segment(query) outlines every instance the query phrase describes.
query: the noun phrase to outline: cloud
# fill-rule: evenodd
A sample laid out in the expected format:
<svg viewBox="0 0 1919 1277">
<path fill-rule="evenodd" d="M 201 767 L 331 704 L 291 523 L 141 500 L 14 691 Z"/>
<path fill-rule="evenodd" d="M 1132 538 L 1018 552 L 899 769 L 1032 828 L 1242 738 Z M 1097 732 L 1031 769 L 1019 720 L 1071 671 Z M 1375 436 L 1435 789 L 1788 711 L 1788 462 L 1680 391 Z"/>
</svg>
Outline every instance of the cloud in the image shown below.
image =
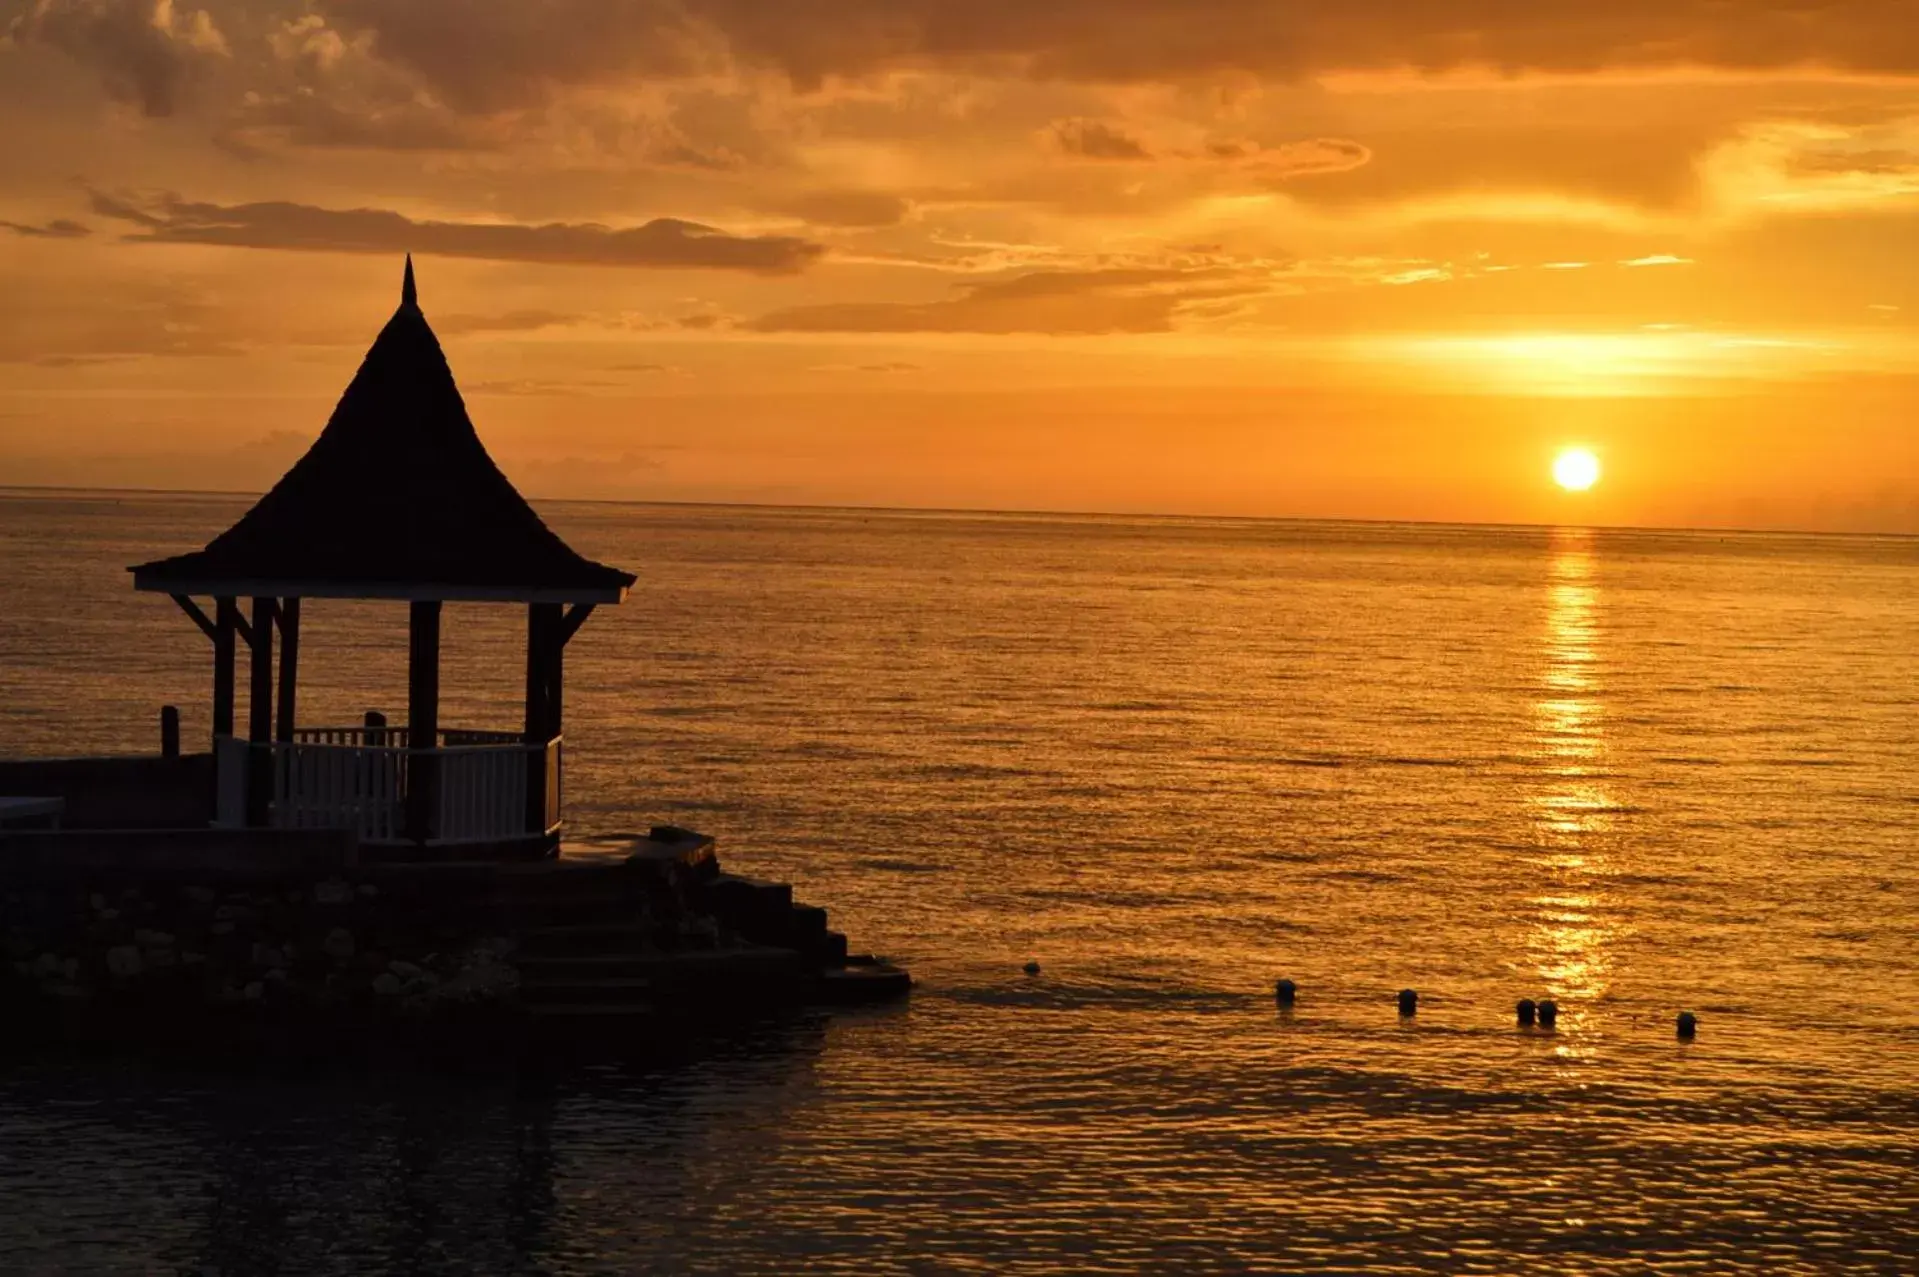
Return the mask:
<svg viewBox="0 0 1919 1277">
<path fill-rule="evenodd" d="M 1289 78 L 1342 69 L 1403 68 L 1431 71 L 1461 66 L 1577 72 L 1613 65 L 1757 68 L 1822 64 L 1865 70 L 1910 70 L 1919 65 L 1919 31 L 1906 4 L 1876 0 L 1742 0 L 1733 19 L 1722 0 L 1615 0 L 1608 4 L 1508 4 L 1479 0 L 1305 0 L 1278 5 L 1260 0 L 1020 0 L 815 0 L 770 6 L 758 0 L 685 0 L 688 11 L 721 30 L 736 56 L 773 63 L 803 79 L 928 63 L 965 64 L 1010 59 L 1038 76 L 1125 81 L 1240 71 Z"/>
<path fill-rule="evenodd" d="M 1878 176 L 1907 176 L 1919 171 L 1919 151 L 1887 149 L 1819 151 L 1794 156 L 1787 171 L 1797 175 L 1811 175 L 1856 174 Z"/>
<path fill-rule="evenodd" d="M 803 87 L 900 70 L 988 71 L 1057 81 L 1138 82 L 1244 73 L 1287 81 L 1352 69 L 1434 72 L 1457 68 L 1580 73 L 1611 67 L 1707 67 L 1745 70 L 1810 66 L 1897 73 L 1919 70 L 1919 25 L 1899 0 L 1742 0 L 1733 16 L 1723 0 L 1615 0 L 1604 6 L 1571 3 L 1516 5 L 1479 0 L 1047 0 L 620 0 L 315 0 L 333 26 L 370 37 L 377 55 L 417 72 L 439 98 L 462 110 L 487 112 L 539 104 L 558 87 L 702 75 L 723 69 L 776 69 Z"/>
<path fill-rule="evenodd" d="M 185 88 L 206 58 L 229 55 L 226 38 L 207 11 L 179 12 L 170 0 L 36 0 L 31 10 L 8 25 L 7 34 L 14 42 L 50 46 L 95 70 L 114 99 L 136 104 L 148 117 L 165 117 L 175 113 Z"/>
<path fill-rule="evenodd" d="M 466 393 L 477 396 L 537 396 L 544 397 L 585 395 L 593 391 L 617 387 L 619 383 L 591 380 L 571 380 L 528 378 L 476 381 L 466 387 Z"/>
<path fill-rule="evenodd" d="M 452 335 L 473 333 L 537 331 L 544 328 L 570 326 L 579 322 L 579 316 L 547 310 L 529 309 L 494 315 L 457 314 L 434 319 L 434 326 L 441 334 Z"/>
<path fill-rule="evenodd" d="M 111 305 L 101 306 L 99 290 L 58 286 L 38 289 L 16 288 L 0 311 L 0 363 L 30 364 L 50 368 L 69 368 L 154 356 L 234 356 L 243 352 L 231 316 L 196 289 L 169 282 L 153 282 L 135 278 L 119 280 L 111 291 Z"/>
<path fill-rule="evenodd" d="M 602 84 L 642 77 L 682 77 L 723 67 L 722 53 L 699 14 L 667 0 L 341 0 L 317 0 L 328 25 L 349 35 L 369 34 L 376 55 L 415 71 L 448 105 L 465 112 L 484 114 L 538 105 L 558 86 Z"/>
<path fill-rule="evenodd" d="M 911 210 L 909 202 L 900 196 L 869 190 L 820 190 L 797 195 L 776 205 L 774 210 L 800 219 L 814 225 L 839 228 L 862 229 L 894 226 L 903 221 Z"/>
<path fill-rule="evenodd" d="M 498 148 L 507 138 L 488 121 L 459 116 L 429 104 L 411 100 L 369 100 L 328 85 L 328 97 L 312 91 L 253 96 L 237 111 L 232 130 L 220 139 L 231 149 L 251 154 L 285 144 L 325 149 L 376 149 L 400 151 L 468 151 Z"/>
<path fill-rule="evenodd" d="M 86 237 L 92 233 L 90 228 L 83 224 L 69 219 L 58 219 L 39 225 L 0 220 L 0 227 L 22 236 L 41 238 L 69 239 Z"/>
<path fill-rule="evenodd" d="M 550 328 L 598 329 L 625 332 L 654 332 L 678 330 L 707 331 L 733 326 L 733 318 L 725 313 L 704 309 L 673 315 L 638 312 L 565 312 L 533 308 L 494 314 L 456 314 L 434 318 L 435 329 L 445 335 L 532 332 Z M 654 370 L 658 365 L 644 365 L 641 370 Z"/>
<path fill-rule="evenodd" d="M 1288 181 L 1307 176 L 1344 173 L 1361 168 L 1372 160 L 1372 151 L 1362 143 L 1350 139 L 1315 138 L 1269 146 L 1246 142 L 1215 142 L 1208 149 L 1217 158 L 1231 160 L 1272 181 Z"/>
<path fill-rule="evenodd" d="M 654 478 L 665 469 L 667 455 L 674 450 L 666 445 L 641 452 L 629 451 L 616 454 L 545 456 L 503 456 L 503 466 L 518 487 L 534 498 L 563 495 L 575 499 L 599 496 L 622 498 L 637 495 L 631 482 L 642 477 Z"/>
<path fill-rule="evenodd" d="M 1029 273 L 967 287 L 955 298 L 920 303 L 831 303 L 778 309 L 744 325 L 755 332 L 843 332 L 1095 335 L 1117 333 L 1148 333 L 1172 331 L 1178 318 L 1207 304 L 1262 292 L 1266 285 L 1260 276 L 1226 267 L 1127 268 Z"/>
<path fill-rule="evenodd" d="M 1054 121 L 1045 135 L 1053 147 L 1068 156 L 1099 161 L 1158 161 L 1203 167 L 1220 166 L 1238 169 L 1257 180 L 1280 183 L 1311 175 L 1344 173 L 1361 167 L 1372 161 L 1372 150 L 1358 141 L 1341 138 L 1311 138 L 1268 145 L 1246 138 L 1218 138 L 1195 147 L 1177 147 L 1155 150 L 1124 129 L 1103 121 L 1081 118 Z"/>
<path fill-rule="evenodd" d="M 1288 158 L 1302 167 L 1291 176 L 1312 178 L 1289 189 L 1297 197 L 1318 204 L 1393 203 L 1445 195 L 1480 195 L 1490 192 L 1543 192 L 1642 207 L 1675 208 L 1696 205 L 1700 196 L 1702 159 L 1736 133 L 1737 126 L 1718 105 L 1714 109 L 1568 114 L 1545 120 L 1518 118 L 1503 104 L 1499 114 L 1477 115 L 1469 121 L 1419 118 L 1369 127 L 1363 143 L 1331 139 L 1297 145 Z M 1313 150 L 1324 148 L 1323 164 L 1316 164 Z M 1343 160 L 1336 151 L 1351 147 L 1350 160 Z"/>
<path fill-rule="evenodd" d="M 92 193 L 93 208 L 100 215 L 132 223 L 140 229 L 123 237 L 138 243 L 188 243 L 282 250 L 381 253 L 416 252 L 485 260 L 640 268 L 695 268 L 737 270 L 762 274 L 789 274 L 805 269 L 824 254 L 823 245 L 789 236 L 740 236 L 698 223 L 661 217 L 636 226 L 615 228 L 593 223 L 520 224 L 413 220 L 395 211 L 363 208 L 340 210 L 280 201 L 227 206 L 183 200 L 170 194 L 143 200 Z"/>
<path fill-rule="evenodd" d="M 19 358 L 16 362 L 25 362 L 38 367 L 53 368 L 63 368 L 84 367 L 123 362 L 141 357 L 134 354 L 48 354 L 39 356 Z"/>
<path fill-rule="evenodd" d="M 1054 146 L 1067 155 L 1095 160 L 1138 161 L 1152 159 L 1151 154 L 1140 141 L 1112 125 L 1094 119 L 1075 118 L 1056 121 L 1051 127 L 1050 136 Z"/>
</svg>

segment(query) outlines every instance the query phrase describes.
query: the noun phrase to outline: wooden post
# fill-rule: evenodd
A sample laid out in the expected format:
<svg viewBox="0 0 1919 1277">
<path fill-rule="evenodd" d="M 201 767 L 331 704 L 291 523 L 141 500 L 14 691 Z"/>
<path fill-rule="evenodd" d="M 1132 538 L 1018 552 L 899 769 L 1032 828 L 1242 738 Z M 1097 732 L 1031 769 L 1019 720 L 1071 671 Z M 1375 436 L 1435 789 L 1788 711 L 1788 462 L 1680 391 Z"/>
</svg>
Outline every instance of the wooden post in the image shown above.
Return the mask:
<svg viewBox="0 0 1919 1277">
<path fill-rule="evenodd" d="M 542 633 L 540 604 L 529 604 L 527 608 L 527 628 L 524 705 L 524 738 L 529 744 L 537 740 L 544 720 L 543 708 L 544 683 L 541 673 L 542 668 L 541 645 Z"/>
<path fill-rule="evenodd" d="M 264 827 L 268 822 L 273 789 L 273 772 L 271 748 L 274 692 L 273 639 L 276 606 L 272 598 L 254 597 L 249 631 L 250 649 L 249 727 L 246 824 L 250 827 Z"/>
<path fill-rule="evenodd" d="M 168 705 L 162 707 L 160 716 L 161 738 L 161 757 L 170 759 L 178 758 L 180 754 L 180 713 L 177 707 Z"/>
<path fill-rule="evenodd" d="M 253 601 L 250 628 L 250 648 L 249 739 L 257 745 L 272 740 L 273 674 L 273 637 L 275 604 L 273 599 L 256 597 Z"/>
<path fill-rule="evenodd" d="M 410 625 L 407 802 L 408 837 L 423 843 L 433 837 L 436 832 L 438 789 L 437 758 L 433 751 L 438 745 L 438 711 L 441 602 L 437 600 L 414 601 L 410 608 Z"/>
<path fill-rule="evenodd" d="M 234 731 L 236 635 L 238 616 L 237 606 L 233 597 L 221 597 L 216 600 L 216 619 L 212 723 L 211 731 L 214 737 L 231 736 Z"/>
<path fill-rule="evenodd" d="M 561 736 L 563 730 L 564 704 L 564 655 L 566 635 L 563 629 L 563 617 L 556 608 L 552 623 L 552 634 L 548 656 L 547 687 L 547 731 L 549 738 Z"/>
<path fill-rule="evenodd" d="M 278 687 L 278 709 L 275 739 L 284 742 L 292 741 L 297 724 L 296 708 L 300 618 L 300 598 L 292 597 L 280 601 L 277 611 L 281 641 Z"/>
<path fill-rule="evenodd" d="M 524 739 L 529 746 L 543 746 L 557 734 L 560 708 L 557 669 L 561 658 L 560 627 L 562 620 L 561 605 L 537 603 L 528 605 L 528 626 Z M 529 748 L 526 829 L 532 835 L 546 830 L 549 750 Z"/>
</svg>

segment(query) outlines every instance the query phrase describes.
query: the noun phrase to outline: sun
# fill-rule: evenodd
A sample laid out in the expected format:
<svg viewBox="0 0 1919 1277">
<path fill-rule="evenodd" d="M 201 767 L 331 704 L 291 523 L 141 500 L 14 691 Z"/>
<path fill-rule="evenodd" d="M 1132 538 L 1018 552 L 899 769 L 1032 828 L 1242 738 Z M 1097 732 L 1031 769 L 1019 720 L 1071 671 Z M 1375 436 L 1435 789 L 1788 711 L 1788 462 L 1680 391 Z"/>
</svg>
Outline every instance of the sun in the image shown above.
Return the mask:
<svg viewBox="0 0 1919 1277">
<path fill-rule="evenodd" d="M 1563 489 L 1574 492 L 1582 492 L 1590 489 L 1599 481 L 1602 471 L 1599 460 L 1593 452 L 1586 448 L 1572 447 L 1561 450 L 1554 459 L 1552 466 L 1553 479 Z"/>
</svg>

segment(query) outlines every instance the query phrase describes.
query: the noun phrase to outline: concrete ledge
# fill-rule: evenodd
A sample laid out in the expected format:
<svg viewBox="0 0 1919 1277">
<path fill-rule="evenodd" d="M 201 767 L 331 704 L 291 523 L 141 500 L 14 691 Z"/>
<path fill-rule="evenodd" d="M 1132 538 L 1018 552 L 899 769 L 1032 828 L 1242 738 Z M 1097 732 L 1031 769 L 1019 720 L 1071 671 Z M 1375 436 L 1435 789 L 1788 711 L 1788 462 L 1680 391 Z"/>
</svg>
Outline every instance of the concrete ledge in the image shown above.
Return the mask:
<svg viewBox="0 0 1919 1277">
<path fill-rule="evenodd" d="M 655 826 L 645 834 L 620 834 L 564 842 L 559 853 L 562 863 L 581 864 L 621 863 L 655 876 L 664 876 L 676 871 L 690 871 L 696 879 L 705 880 L 718 875 L 716 843 L 712 837 L 674 826 Z"/>
<path fill-rule="evenodd" d="M 350 832 L 327 830 L 268 830 L 168 829 L 119 830 L 67 829 L 0 833 L 0 884 L 106 876 L 117 880 L 269 880 L 330 877 L 357 866 L 357 841 Z"/>
<path fill-rule="evenodd" d="M 213 816 L 214 767 L 212 754 L 193 754 L 172 758 L 145 756 L 12 760 L 0 760 L 0 793 L 64 798 L 63 826 L 71 829 L 186 828 L 208 824 Z"/>
</svg>

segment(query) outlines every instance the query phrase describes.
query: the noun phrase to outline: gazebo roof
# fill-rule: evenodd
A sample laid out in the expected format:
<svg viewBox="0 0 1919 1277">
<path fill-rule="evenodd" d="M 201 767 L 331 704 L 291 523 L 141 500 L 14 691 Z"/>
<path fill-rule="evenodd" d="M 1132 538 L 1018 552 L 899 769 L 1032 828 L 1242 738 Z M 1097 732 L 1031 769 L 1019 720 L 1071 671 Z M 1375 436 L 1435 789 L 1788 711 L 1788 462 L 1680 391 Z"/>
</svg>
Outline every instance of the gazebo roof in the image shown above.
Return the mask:
<svg viewBox="0 0 1919 1277">
<path fill-rule="evenodd" d="M 132 567 L 136 589 L 181 594 L 329 597 L 586 603 L 619 601 L 636 577 L 582 557 L 550 530 L 499 470 L 476 434 L 441 347 L 418 306 L 410 256 L 400 305 L 372 345 L 321 434 L 301 459 L 240 520 L 201 550 Z"/>
</svg>

